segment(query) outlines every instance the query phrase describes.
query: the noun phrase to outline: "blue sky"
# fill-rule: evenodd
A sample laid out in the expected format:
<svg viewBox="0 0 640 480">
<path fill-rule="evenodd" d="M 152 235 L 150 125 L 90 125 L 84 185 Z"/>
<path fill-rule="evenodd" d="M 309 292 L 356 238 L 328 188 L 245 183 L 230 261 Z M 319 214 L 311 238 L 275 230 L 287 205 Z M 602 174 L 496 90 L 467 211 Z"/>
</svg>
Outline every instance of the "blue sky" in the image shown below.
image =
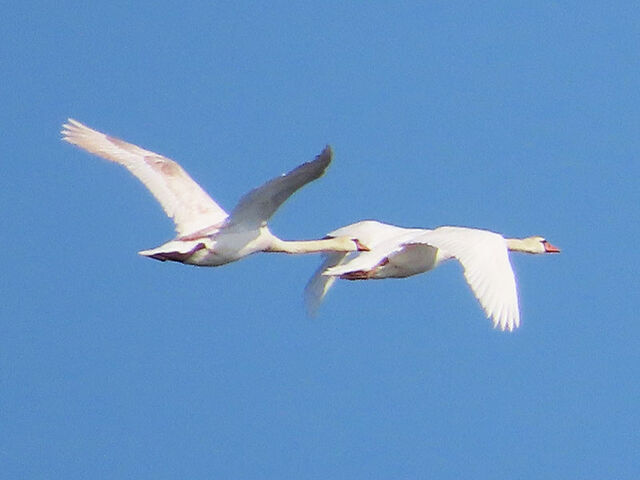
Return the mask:
<svg viewBox="0 0 640 480">
<path fill-rule="evenodd" d="M 64 1 L 57 4 L 13 2 L 3 10 L 0 126 L 3 271 L 0 281 L 0 466 L 8 478 L 638 478 L 640 341 L 638 281 L 640 109 L 640 10 L 631 2 L 427 2 L 307 2 L 89 3 Z M 125 170 L 61 142 L 59 132 L 67 116 L 177 160 L 223 207 L 230 209 L 244 192 L 316 155 L 329 142 L 336 156 L 325 177 L 299 191 L 272 219 L 273 233 L 289 239 L 318 237 L 342 225 L 369 218 L 405 226 L 461 225 L 490 229 L 512 237 L 541 234 L 563 249 L 561 256 L 515 256 L 523 326 L 512 335 L 491 328 L 454 262 L 424 276 L 379 282 L 340 282 L 330 293 L 317 319 L 305 316 L 301 291 L 320 258 L 259 255 L 212 270 L 152 261 L 135 254 L 172 238 L 173 227 L 153 198 Z"/>
</svg>

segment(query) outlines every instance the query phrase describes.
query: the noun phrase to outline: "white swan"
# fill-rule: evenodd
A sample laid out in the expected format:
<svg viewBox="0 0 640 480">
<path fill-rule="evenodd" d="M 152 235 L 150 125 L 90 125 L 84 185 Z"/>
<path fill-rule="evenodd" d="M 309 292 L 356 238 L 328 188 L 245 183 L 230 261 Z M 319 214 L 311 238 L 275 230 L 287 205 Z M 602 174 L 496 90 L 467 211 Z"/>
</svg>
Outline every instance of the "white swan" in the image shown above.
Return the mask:
<svg viewBox="0 0 640 480">
<path fill-rule="evenodd" d="M 431 270 L 447 259 L 455 258 L 462 264 L 466 280 L 489 318 L 503 330 L 511 330 L 519 326 L 520 319 L 515 278 L 509 259 L 508 250 L 535 254 L 556 253 L 561 251 L 542 237 L 536 236 L 523 239 L 506 239 L 499 234 L 488 231 L 462 227 L 444 226 L 432 230 L 403 228 L 374 221 L 362 221 L 331 232 L 327 237 L 354 236 L 369 247 L 370 251 L 349 255 L 345 253 L 334 253 L 328 254 L 305 288 L 306 303 L 310 313 L 314 313 L 336 279 L 361 280 L 408 277 Z"/>
<path fill-rule="evenodd" d="M 286 174 L 273 179 L 243 196 L 229 216 L 175 161 L 121 140 L 96 131 L 72 119 L 68 119 L 62 130 L 63 140 L 75 145 L 103 158 L 123 165 L 147 187 L 159 202 L 168 216 L 173 219 L 178 237 L 156 248 L 139 252 L 141 255 L 164 261 L 168 260 L 200 266 L 217 266 L 238 260 L 255 252 L 311 253 L 332 251 L 347 252 L 366 249 L 356 238 L 338 236 L 321 240 L 295 241 L 282 241 L 268 230 L 267 221 L 292 194 L 306 184 L 320 177 L 331 162 L 332 150 L 328 145 L 315 160 L 303 164 Z"/>
</svg>

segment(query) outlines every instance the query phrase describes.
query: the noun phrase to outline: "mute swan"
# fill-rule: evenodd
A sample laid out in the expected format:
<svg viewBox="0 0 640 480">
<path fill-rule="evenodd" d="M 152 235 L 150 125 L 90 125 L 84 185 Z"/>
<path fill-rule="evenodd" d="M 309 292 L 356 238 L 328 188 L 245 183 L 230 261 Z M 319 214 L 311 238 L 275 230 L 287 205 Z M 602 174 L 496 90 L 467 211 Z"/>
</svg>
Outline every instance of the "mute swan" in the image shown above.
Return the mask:
<svg viewBox="0 0 640 480">
<path fill-rule="evenodd" d="M 366 249 L 356 238 L 338 236 L 321 240 L 295 241 L 282 241 L 268 230 L 267 221 L 292 194 L 306 184 L 322 176 L 332 159 L 332 149 L 328 145 L 315 160 L 303 164 L 288 173 L 273 179 L 244 195 L 229 216 L 178 164 L 167 158 L 129 143 L 94 130 L 73 119 L 68 119 L 61 132 L 64 140 L 103 158 L 123 165 L 147 187 L 162 206 L 166 214 L 173 219 L 178 237 L 156 248 L 140 251 L 141 255 L 164 261 L 169 260 L 198 266 L 218 266 L 235 261 L 256 252 L 311 253 L 332 251 L 347 252 Z"/>
<path fill-rule="evenodd" d="M 506 239 L 499 234 L 488 231 L 462 227 L 444 226 L 432 230 L 403 228 L 374 221 L 362 221 L 336 230 L 328 234 L 329 238 L 340 236 L 355 236 L 368 247 L 370 251 L 349 255 L 345 253 L 329 253 L 305 287 L 305 298 L 309 312 L 313 314 L 336 279 L 361 280 L 408 277 L 431 270 L 447 259 L 455 258 L 463 265 L 465 278 L 488 317 L 503 330 L 517 328 L 520 322 L 515 277 L 509 260 L 508 251 L 515 251 L 536 254 L 561 252 L 558 248 L 552 245 L 542 237 L 536 236 L 523 239 Z"/>
</svg>

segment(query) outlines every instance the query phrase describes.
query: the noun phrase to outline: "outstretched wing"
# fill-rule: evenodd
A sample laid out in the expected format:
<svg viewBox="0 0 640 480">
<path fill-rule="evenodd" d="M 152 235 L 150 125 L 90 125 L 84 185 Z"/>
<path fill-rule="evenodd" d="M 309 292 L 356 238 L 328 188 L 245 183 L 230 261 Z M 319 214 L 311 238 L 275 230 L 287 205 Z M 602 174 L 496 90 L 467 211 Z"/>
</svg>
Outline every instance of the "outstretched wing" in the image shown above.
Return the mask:
<svg viewBox="0 0 640 480">
<path fill-rule="evenodd" d="M 514 275 L 510 262 L 506 242 L 502 236 L 492 232 L 461 227 L 440 227 L 434 230 L 428 230 L 413 240 L 429 244 L 456 258 L 463 265 L 465 279 L 488 317 L 492 319 L 494 326 L 498 326 L 503 330 L 507 329 L 511 331 L 519 326 L 520 320 L 516 284 Z"/>
<path fill-rule="evenodd" d="M 61 132 L 64 140 L 103 158 L 123 165 L 146 186 L 162 206 L 167 215 L 173 219 L 177 233 L 183 236 L 220 223 L 227 217 L 226 213 L 187 173 L 179 164 L 172 160 L 119 139 L 107 135 L 92 129 L 72 119 L 68 119 Z"/>
<path fill-rule="evenodd" d="M 307 162 L 287 173 L 271 180 L 243 196 L 232 212 L 228 220 L 229 224 L 238 225 L 248 228 L 258 228 L 264 224 L 290 196 L 303 186 L 323 175 L 332 160 L 332 148 L 328 145 L 313 161 Z"/>
<path fill-rule="evenodd" d="M 414 240 L 426 230 L 403 228 L 372 221 L 366 221 L 336 230 L 331 235 L 339 232 L 342 236 L 347 233 L 366 245 L 370 249 L 350 256 L 348 260 L 326 268 L 322 274 L 326 276 L 339 276 L 356 272 L 371 272 L 382 264 L 396 257 L 401 260 L 403 256 L 408 256 L 407 252 L 416 250 L 414 244 L 421 242 Z M 396 276 L 387 271 L 387 275 L 380 276 L 374 275 L 369 278 L 383 278 L 387 276 Z M 400 276 L 404 277 L 425 271 L 421 270 Z"/>
<path fill-rule="evenodd" d="M 309 280 L 304 291 L 305 306 L 309 315 L 314 316 L 327 293 L 337 278 L 334 276 L 323 275 L 326 269 L 338 266 L 346 260 L 348 254 L 340 252 L 331 252 L 323 255 L 323 260 L 321 264 Z"/>
<path fill-rule="evenodd" d="M 339 237 L 343 236 L 355 238 L 370 249 L 369 251 L 346 253 L 333 253 L 324 255 L 323 261 L 307 283 L 304 294 L 307 310 L 310 315 L 314 315 L 322 302 L 328 291 L 341 274 L 359 270 L 369 270 L 375 267 L 388 255 L 397 249 L 401 248 L 401 240 L 414 230 L 382 223 L 374 220 L 366 220 L 342 227 L 329 233 L 328 237 Z"/>
<path fill-rule="evenodd" d="M 398 239 L 410 232 L 418 231 L 418 229 L 410 229 L 380 222 L 375 220 L 364 220 L 345 226 L 339 228 L 327 234 L 330 237 L 337 237 L 344 236 L 358 239 L 363 244 L 372 250 L 378 248 L 378 246 L 384 244 L 393 239 Z"/>
</svg>

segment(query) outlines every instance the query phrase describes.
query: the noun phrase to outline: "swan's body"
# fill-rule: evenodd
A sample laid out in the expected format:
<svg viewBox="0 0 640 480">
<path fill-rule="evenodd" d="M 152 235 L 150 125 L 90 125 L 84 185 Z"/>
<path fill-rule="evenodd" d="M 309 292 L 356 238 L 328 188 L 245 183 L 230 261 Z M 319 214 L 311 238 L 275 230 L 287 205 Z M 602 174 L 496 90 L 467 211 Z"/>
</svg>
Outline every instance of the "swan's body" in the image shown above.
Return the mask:
<svg viewBox="0 0 640 480">
<path fill-rule="evenodd" d="M 62 131 L 63 139 L 68 142 L 106 159 L 123 165 L 147 187 L 162 206 L 167 215 L 173 219 L 177 233 L 176 238 L 156 248 L 138 252 L 142 255 L 163 261 L 169 260 L 200 266 L 218 266 L 235 261 L 256 252 L 310 253 L 323 252 L 348 252 L 366 248 L 354 238 L 334 237 L 321 240 L 297 241 L 282 241 L 268 230 L 267 221 L 288 198 L 301 187 L 323 175 L 332 158 L 331 148 L 327 146 L 315 160 L 303 164 L 284 175 L 275 178 L 245 195 L 229 215 L 195 182 L 179 164 L 167 158 L 129 143 L 94 130 L 70 118 Z"/>
<path fill-rule="evenodd" d="M 369 247 L 369 251 L 354 254 L 340 253 L 328 254 L 320 267 L 308 283 L 305 292 L 308 307 L 311 312 L 315 311 L 336 279 L 361 280 L 407 277 L 432 270 L 447 259 L 455 258 L 462 264 L 466 280 L 489 318 L 502 329 L 512 330 L 519 326 L 520 319 L 515 278 L 509 259 L 508 251 L 518 251 L 528 253 L 554 253 L 560 251 L 541 237 L 531 237 L 524 239 L 507 239 L 496 233 L 471 228 L 444 226 L 432 230 L 403 228 L 374 221 L 363 221 L 330 232 L 329 237 L 353 235 Z"/>
</svg>

